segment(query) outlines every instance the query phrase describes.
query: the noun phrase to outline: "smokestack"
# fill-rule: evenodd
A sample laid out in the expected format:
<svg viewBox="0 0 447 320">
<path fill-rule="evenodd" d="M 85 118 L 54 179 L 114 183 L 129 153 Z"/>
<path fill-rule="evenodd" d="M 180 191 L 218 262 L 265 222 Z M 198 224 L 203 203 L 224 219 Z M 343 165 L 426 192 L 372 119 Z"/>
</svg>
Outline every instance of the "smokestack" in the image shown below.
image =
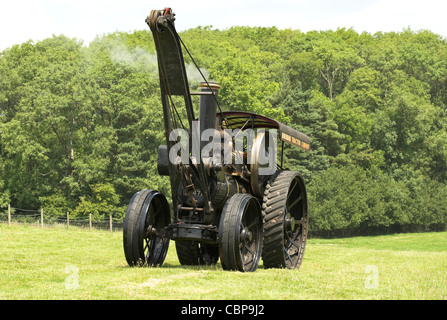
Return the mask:
<svg viewBox="0 0 447 320">
<path fill-rule="evenodd" d="M 200 132 L 210 128 L 215 129 L 216 125 L 217 102 L 216 102 L 219 89 L 220 89 L 220 85 L 216 83 L 211 83 L 201 82 L 199 85 L 200 91 L 202 94 L 200 95 L 199 108 Z"/>
<path fill-rule="evenodd" d="M 218 92 L 221 87 L 218 83 L 210 83 L 202 82 L 199 84 L 200 92 L 201 92 L 199 104 L 199 111 L 200 131 L 201 135 L 205 129 L 216 129 L 217 98 Z M 201 151 L 208 142 L 204 141 L 206 142 L 201 142 Z"/>
</svg>

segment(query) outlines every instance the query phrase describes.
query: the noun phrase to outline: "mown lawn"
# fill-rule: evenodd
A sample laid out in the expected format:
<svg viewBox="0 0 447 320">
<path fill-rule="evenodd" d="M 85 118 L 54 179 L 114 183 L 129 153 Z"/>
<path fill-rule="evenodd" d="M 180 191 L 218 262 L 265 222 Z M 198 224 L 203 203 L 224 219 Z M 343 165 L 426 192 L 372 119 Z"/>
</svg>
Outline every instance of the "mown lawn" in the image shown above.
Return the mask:
<svg viewBox="0 0 447 320">
<path fill-rule="evenodd" d="M 166 261 L 161 268 L 131 268 L 126 265 L 122 245 L 122 233 L 71 227 L 69 231 L 62 227 L 43 228 L 29 226 L 0 224 L 0 299 L 79 299 L 83 300 L 114 299 L 196 299 L 231 300 L 344 299 L 416 299 L 439 300 L 447 299 L 447 232 L 412 234 L 400 234 L 384 236 L 335 239 L 309 239 L 302 267 L 298 270 L 264 269 L 262 263 L 255 273 L 224 272 L 219 264 L 211 267 L 185 267 L 180 265 L 176 255 L 174 242 L 171 243 Z"/>
</svg>

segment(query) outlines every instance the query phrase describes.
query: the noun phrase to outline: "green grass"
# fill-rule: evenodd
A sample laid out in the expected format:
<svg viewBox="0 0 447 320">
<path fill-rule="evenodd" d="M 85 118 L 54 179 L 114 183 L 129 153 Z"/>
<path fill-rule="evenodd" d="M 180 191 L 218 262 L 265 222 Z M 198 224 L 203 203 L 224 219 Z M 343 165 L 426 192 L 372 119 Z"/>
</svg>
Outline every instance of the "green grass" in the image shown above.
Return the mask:
<svg viewBox="0 0 447 320">
<path fill-rule="evenodd" d="M 209 267 L 181 267 L 176 256 L 174 241 L 171 243 L 165 263 L 161 268 L 131 268 L 126 265 L 122 245 L 122 233 L 83 229 L 72 227 L 68 231 L 62 227 L 45 228 L 0 224 L 0 299 L 184 299 L 265 299 L 269 300 L 286 299 L 419 299 L 442 300 L 447 299 L 447 232 L 332 239 L 309 239 L 302 267 L 298 270 L 264 269 L 262 263 L 255 273 L 224 272 L 219 264 Z"/>
</svg>

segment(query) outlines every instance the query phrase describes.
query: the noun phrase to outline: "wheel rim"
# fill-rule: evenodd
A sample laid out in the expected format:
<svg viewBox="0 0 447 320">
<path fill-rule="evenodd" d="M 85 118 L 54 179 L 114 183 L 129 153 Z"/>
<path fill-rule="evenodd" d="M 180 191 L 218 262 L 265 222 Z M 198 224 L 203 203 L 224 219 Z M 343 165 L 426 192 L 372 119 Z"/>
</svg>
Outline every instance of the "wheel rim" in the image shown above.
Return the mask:
<svg viewBox="0 0 447 320">
<path fill-rule="evenodd" d="M 296 268 L 301 262 L 304 250 L 307 234 L 307 201 L 304 188 L 301 184 L 299 179 L 295 177 L 292 182 L 288 191 L 285 209 L 283 226 L 284 230 L 284 255 L 286 266 L 289 268 Z"/>
</svg>

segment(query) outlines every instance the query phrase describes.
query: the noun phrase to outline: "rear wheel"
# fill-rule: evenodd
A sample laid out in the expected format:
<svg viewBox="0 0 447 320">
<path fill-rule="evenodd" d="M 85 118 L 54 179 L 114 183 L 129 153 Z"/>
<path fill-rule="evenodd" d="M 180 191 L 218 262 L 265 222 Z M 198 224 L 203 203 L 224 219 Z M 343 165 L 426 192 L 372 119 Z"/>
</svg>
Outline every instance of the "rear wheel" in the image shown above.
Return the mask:
<svg viewBox="0 0 447 320">
<path fill-rule="evenodd" d="M 217 246 L 218 245 L 204 244 L 193 241 L 181 241 L 179 240 L 175 242 L 177 254 L 179 261 L 181 265 L 211 265 L 216 264 L 219 258 L 219 254 Z"/>
<path fill-rule="evenodd" d="M 304 179 L 298 172 L 290 171 L 277 171 L 268 182 L 265 190 L 263 202 L 264 233 L 263 263 L 265 268 L 299 268 L 302 262 L 307 238 L 308 226 L 308 211 L 307 196 Z"/>
<path fill-rule="evenodd" d="M 251 272 L 256 270 L 258 266 L 262 251 L 262 218 L 260 206 L 256 198 L 248 194 L 243 194 L 237 193 L 230 198 L 226 203 L 223 209 L 219 226 L 219 253 L 223 269 L 226 270 L 233 270 L 245 272 Z"/>
<path fill-rule="evenodd" d="M 149 190 L 142 190 L 133 196 L 128 206 L 123 226 L 123 243 L 126 260 L 130 266 L 143 266 L 147 265 L 152 267 L 161 266 L 165 259 L 169 245 L 169 238 L 164 235 L 164 229 L 170 222 L 170 212 L 168 203 L 164 195 L 157 191 Z"/>
</svg>

